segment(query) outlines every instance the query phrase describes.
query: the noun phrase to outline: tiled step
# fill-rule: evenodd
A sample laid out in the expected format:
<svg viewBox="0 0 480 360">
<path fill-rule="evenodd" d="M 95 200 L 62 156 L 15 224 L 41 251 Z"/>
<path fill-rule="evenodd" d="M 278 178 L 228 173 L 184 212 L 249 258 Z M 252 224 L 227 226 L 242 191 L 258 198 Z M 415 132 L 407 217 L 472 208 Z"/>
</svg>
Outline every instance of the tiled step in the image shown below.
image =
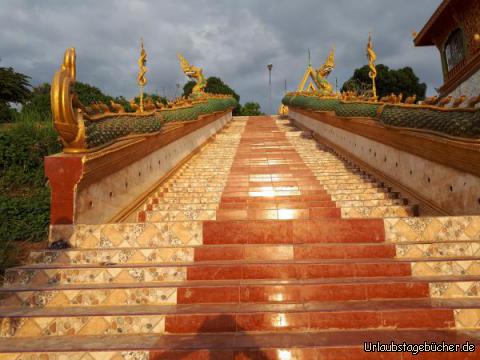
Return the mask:
<svg viewBox="0 0 480 360">
<path fill-rule="evenodd" d="M 378 187 L 376 188 L 357 189 L 359 188 L 346 189 L 342 188 L 343 189 L 328 189 L 328 194 L 333 198 L 337 195 L 358 195 L 373 194 L 384 193 L 388 195 L 390 191 L 391 190 L 387 188 Z"/>
<path fill-rule="evenodd" d="M 237 282 L 205 283 L 192 282 L 171 284 L 129 284 L 119 288 L 111 285 L 91 285 L 87 287 L 76 287 L 72 285 L 61 286 L 55 289 L 43 288 L 35 289 L 21 288 L 13 290 L 2 289 L 0 293 L 2 297 L 1 305 L 11 307 L 24 307 L 39 308 L 52 307 L 148 305 L 183 304 L 234 303 L 290 303 L 294 302 L 305 303 L 309 302 L 378 300 L 383 299 L 427 298 L 429 294 L 429 287 L 427 282 L 413 281 L 391 282 L 387 278 L 383 281 L 369 282 L 345 282 L 331 283 L 291 281 L 286 284 L 283 280 L 278 282 L 252 281 L 241 284 Z M 458 298 L 459 291 L 453 289 L 459 286 L 463 288 L 468 285 L 455 282 L 439 282 L 432 290 L 439 294 L 438 298 Z M 473 281 L 469 287 L 475 286 Z M 447 288 L 451 290 L 439 292 Z"/>
<path fill-rule="evenodd" d="M 464 332 L 445 330 L 383 330 L 368 330 L 360 332 L 355 330 L 287 333 L 266 332 L 257 334 L 252 333 L 224 334 L 219 333 L 183 335 L 165 334 L 160 337 L 155 334 L 108 336 L 109 342 L 99 341 L 105 337 L 96 336 L 64 337 L 61 341 L 48 341 L 44 338 L 35 339 L 9 338 L 0 339 L 0 351 L 9 351 L 9 354 L 3 353 L 1 357 L 13 360 L 44 359 L 48 360 L 69 358 L 73 360 L 88 359 L 101 360 L 210 360 L 284 360 L 311 359 L 325 360 L 379 359 L 378 353 L 364 353 L 364 341 L 375 343 L 390 344 L 393 338 L 399 344 L 408 343 L 413 344 L 420 339 L 428 343 L 462 344 L 467 343 L 479 345 L 478 332 L 474 331 Z M 387 353 L 388 359 L 399 360 L 428 359 L 424 353 L 415 356 L 407 353 Z M 447 353 L 450 360 L 469 360 L 477 358 L 477 353 Z M 12 349 L 23 349 L 24 353 L 11 353 Z M 432 356 L 438 356 L 437 352 Z"/>
<path fill-rule="evenodd" d="M 203 223 L 203 244 L 264 244 L 325 243 L 355 243 L 382 242 L 384 238 L 384 226 L 382 220 L 372 219 L 330 219 L 326 220 L 308 220 L 248 221 L 208 221 Z"/>
<path fill-rule="evenodd" d="M 138 221 L 158 222 L 179 221 L 195 221 L 216 220 L 216 210 L 152 210 L 150 211 L 146 211 L 142 214 L 139 214 Z"/>
<path fill-rule="evenodd" d="M 301 219 L 312 219 L 335 218 L 340 218 L 341 213 L 340 210 L 333 205 L 326 207 L 320 207 L 302 208 L 298 207 L 288 208 L 279 207 L 277 210 L 276 206 L 269 203 L 264 203 L 265 207 L 258 208 L 258 206 L 252 207 L 251 206 L 237 203 L 238 207 L 231 209 L 226 209 L 224 208 L 217 211 L 216 219 L 221 221 L 224 220 L 278 220 Z"/>
<path fill-rule="evenodd" d="M 164 199 L 164 201 L 168 201 L 170 199 L 185 199 L 194 198 L 211 199 L 211 201 L 219 201 L 222 195 L 222 192 L 218 191 L 216 192 L 175 192 L 177 193 L 166 192 L 162 194 L 162 199 Z"/>
<path fill-rule="evenodd" d="M 400 244 L 419 243 L 431 243 L 454 242 L 476 241 L 480 239 L 480 216 L 456 216 L 454 217 L 429 217 L 407 218 L 399 218 L 385 219 L 385 232 L 387 241 Z"/>
<path fill-rule="evenodd" d="M 397 258 L 445 258 L 468 257 L 480 257 L 480 241 L 462 241 L 464 242 L 420 243 L 400 244 L 396 244 Z"/>
<path fill-rule="evenodd" d="M 63 265 L 59 264 L 51 265 L 43 264 L 27 265 L 7 270 L 5 283 L 5 287 L 21 286 L 25 285 L 35 286 L 45 282 L 52 285 L 61 284 L 83 284 L 163 282 L 190 280 L 292 279 L 347 278 L 377 277 L 388 276 L 463 276 L 467 275 L 476 276 L 480 275 L 480 259 L 470 259 L 415 261 L 411 259 L 399 260 L 384 258 L 354 258 L 352 259 L 311 259 L 291 261 L 260 261 L 252 259 L 239 262 L 229 261 L 198 261 L 194 263 L 142 263 L 101 266 L 93 264 L 89 265 Z"/>
<path fill-rule="evenodd" d="M 197 281 L 187 281 L 156 283 L 152 282 L 113 284 L 67 284 L 54 286 L 43 284 L 20 287 L 0 288 L 1 306 L 34 307 L 109 306 L 132 305 L 148 305 L 202 303 L 280 303 L 303 302 L 343 301 L 358 300 L 421 298 L 428 297 L 450 299 L 480 299 L 480 276 L 392 277 L 385 277 L 297 279 L 283 280 L 268 279 Z"/>
<path fill-rule="evenodd" d="M 318 259 L 343 259 L 366 258 L 392 258 L 396 255 L 395 244 L 344 244 L 340 245 L 316 244 L 306 245 L 296 244 L 294 245 L 214 245 L 191 247 L 175 246 L 169 247 L 139 248 L 85 249 L 31 251 L 28 261 L 33 264 L 96 264 L 105 265 L 145 263 L 167 263 L 197 261 L 242 260 L 295 260 Z"/>
<path fill-rule="evenodd" d="M 341 207 L 349 208 L 358 207 L 380 207 L 395 206 L 406 205 L 406 200 L 402 199 L 377 199 L 373 200 L 348 200 L 336 201 L 337 205 Z"/>
<path fill-rule="evenodd" d="M 102 249 L 121 248 L 147 248 L 177 246 L 187 245 L 192 246 L 201 245 L 203 236 L 202 223 L 195 221 L 180 222 L 141 223 L 125 223 L 94 225 L 56 226 L 50 236 L 51 243 L 60 240 L 68 242 L 71 247 L 81 249 L 93 249 L 98 248 Z"/>
<path fill-rule="evenodd" d="M 55 250 L 33 251 L 30 253 L 29 262 L 33 264 L 95 264 L 108 266 L 113 264 L 142 263 L 168 263 L 193 261 L 195 248 L 193 247 L 171 246 L 173 247 L 137 248 L 122 248 L 100 249 L 77 249 Z"/>
<path fill-rule="evenodd" d="M 480 322 L 468 318 L 480 315 L 480 309 L 473 307 L 470 301 L 429 300 L 419 299 L 417 300 L 396 300 L 392 309 L 392 301 L 372 301 L 299 304 L 243 304 L 139 306 L 132 306 L 58 309 L 54 308 L 36 309 L 9 309 L 0 313 L 2 324 L 0 337 L 32 337 L 110 335 L 117 334 L 210 333 L 267 332 L 271 331 L 284 332 L 331 330 L 376 329 L 479 329 Z"/>
<path fill-rule="evenodd" d="M 214 192 L 214 193 L 218 192 L 222 192 L 224 188 L 224 184 L 217 186 L 212 185 L 208 186 L 203 186 L 195 184 L 191 185 L 190 185 L 183 187 L 179 187 L 175 185 L 164 186 L 160 189 L 162 194 L 169 193 L 174 193 L 178 192 L 183 193 L 189 193 L 210 192 Z"/>
<path fill-rule="evenodd" d="M 207 192 L 219 192 L 223 191 L 225 183 L 211 184 L 213 183 L 205 184 L 200 184 L 197 182 L 192 182 L 188 183 L 184 183 L 178 184 L 179 183 L 163 185 L 162 192 L 199 192 L 203 190 Z"/>
<path fill-rule="evenodd" d="M 398 193 L 389 193 L 382 191 L 383 192 L 367 193 L 356 193 L 336 194 L 332 193 L 331 196 L 332 200 L 337 202 L 342 201 L 366 201 L 379 200 L 398 199 Z"/>
<path fill-rule="evenodd" d="M 144 210 L 153 211 L 171 211 L 180 210 L 184 211 L 199 210 L 216 210 L 219 206 L 219 204 L 215 202 L 209 203 L 191 204 L 185 203 L 187 204 L 171 203 L 165 203 L 146 205 Z"/>
<path fill-rule="evenodd" d="M 342 207 L 341 212 L 343 218 L 392 218 L 409 217 L 413 217 L 417 215 L 418 211 L 416 206 L 408 206 L 404 205 L 400 206 L 393 205 L 391 206 L 369 206 L 361 207 L 357 206 L 353 207 Z"/>
<path fill-rule="evenodd" d="M 332 190 L 364 190 L 368 190 L 383 189 L 383 187 L 375 183 L 364 183 L 354 184 L 333 182 L 332 184 L 326 184 L 324 185 L 325 189 L 329 192 Z"/>
</svg>

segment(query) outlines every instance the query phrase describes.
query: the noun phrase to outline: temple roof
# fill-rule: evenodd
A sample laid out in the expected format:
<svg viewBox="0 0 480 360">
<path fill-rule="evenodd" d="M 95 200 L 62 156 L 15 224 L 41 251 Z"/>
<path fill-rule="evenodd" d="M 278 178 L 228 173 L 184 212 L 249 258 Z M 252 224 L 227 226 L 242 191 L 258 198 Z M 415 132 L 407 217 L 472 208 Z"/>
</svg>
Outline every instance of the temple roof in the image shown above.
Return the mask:
<svg viewBox="0 0 480 360">
<path fill-rule="evenodd" d="M 462 1 L 469 1 L 467 0 L 444 0 L 437 9 L 415 38 L 414 42 L 416 46 L 427 46 L 434 45 L 433 39 L 438 31 L 443 27 L 444 22 L 451 14 L 451 7 L 454 6 Z"/>
</svg>

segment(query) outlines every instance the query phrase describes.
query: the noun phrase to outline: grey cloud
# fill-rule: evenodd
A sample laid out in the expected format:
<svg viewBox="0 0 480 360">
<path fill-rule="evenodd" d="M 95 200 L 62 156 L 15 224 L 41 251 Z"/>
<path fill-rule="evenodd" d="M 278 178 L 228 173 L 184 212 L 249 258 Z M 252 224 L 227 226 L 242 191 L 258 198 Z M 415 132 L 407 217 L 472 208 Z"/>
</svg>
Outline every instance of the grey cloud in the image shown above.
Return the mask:
<svg viewBox="0 0 480 360">
<path fill-rule="evenodd" d="M 144 38 L 148 56 L 147 91 L 157 91 L 173 97 L 176 83 L 184 84 L 186 80 L 178 65 L 175 52 L 180 51 L 195 65 L 203 67 L 207 76 L 213 75 L 221 77 L 239 93 L 242 101 L 259 101 L 267 111 L 268 99 L 268 63 L 274 63 L 272 77 L 274 109 L 282 97 L 285 79 L 290 90 L 296 87 L 305 69 L 307 48 L 311 49 L 313 66 L 320 66 L 332 45 L 336 46 L 337 67 L 331 76 L 332 84 L 338 79 L 339 86 L 352 75 L 353 69 L 365 64 L 365 45 L 368 32 L 372 31 L 380 62 L 392 67 L 412 66 L 422 81 L 428 84 L 430 93 L 442 83 L 438 51 L 433 48 L 413 48 L 410 32 L 421 28 L 442 0 L 296 0 L 267 0 L 217 1 L 213 0 L 151 1 L 104 0 L 100 1 L 0 0 L 0 66 L 11 66 L 31 76 L 34 84 L 51 81 L 52 75 L 59 65 L 65 48 L 72 46 L 77 48 L 78 79 L 93 84 L 114 95 L 133 96 L 136 92 L 136 65 L 140 37 Z"/>
</svg>

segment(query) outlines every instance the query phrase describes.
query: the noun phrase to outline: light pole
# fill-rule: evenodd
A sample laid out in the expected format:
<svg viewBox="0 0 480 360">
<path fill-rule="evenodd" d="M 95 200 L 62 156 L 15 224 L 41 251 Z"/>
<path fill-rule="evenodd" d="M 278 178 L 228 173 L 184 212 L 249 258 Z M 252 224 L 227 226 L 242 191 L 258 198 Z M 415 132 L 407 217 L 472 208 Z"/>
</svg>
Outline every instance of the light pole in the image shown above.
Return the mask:
<svg viewBox="0 0 480 360">
<path fill-rule="evenodd" d="M 178 92 L 180 87 L 180 84 L 178 83 L 176 83 L 175 98 L 176 100 Z"/>
<path fill-rule="evenodd" d="M 271 82 L 271 73 L 273 66 L 273 64 L 268 64 L 267 67 L 269 71 L 269 107 L 270 115 L 273 114 L 272 107 L 272 99 Z"/>
</svg>

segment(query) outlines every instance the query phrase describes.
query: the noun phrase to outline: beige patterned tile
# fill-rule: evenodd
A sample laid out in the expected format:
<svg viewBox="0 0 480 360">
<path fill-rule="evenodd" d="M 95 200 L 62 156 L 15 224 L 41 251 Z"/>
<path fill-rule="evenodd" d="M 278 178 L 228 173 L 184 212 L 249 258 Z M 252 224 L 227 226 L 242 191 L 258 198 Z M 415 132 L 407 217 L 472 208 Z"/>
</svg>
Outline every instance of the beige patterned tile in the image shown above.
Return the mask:
<svg viewBox="0 0 480 360">
<path fill-rule="evenodd" d="M 458 281 L 456 282 L 434 282 L 429 284 L 430 290 L 430 296 L 434 298 L 480 298 L 480 282 L 476 281 Z"/>
<path fill-rule="evenodd" d="M 342 218 L 376 218 L 399 217 L 407 217 L 413 215 L 413 209 L 409 206 L 379 206 L 361 207 L 345 207 L 341 208 Z"/>
<path fill-rule="evenodd" d="M 65 307 L 85 306 L 83 307 L 106 306 L 139 305 L 157 305 L 176 304 L 177 295 L 176 288 L 133 288 L 123 289 L 93 289 L 69 290 L 24 291 L 13 293 L 2 301 L 1 306 L 29 307 L 34 308 Z"/>
<path fill-rule="evenodd" d="M 455 320 L 455 324 L 457 329 L 480 329 L 480 309 L 455 309 L 454 312 Z"/>
<path fill-rule="evenodd" d="M 1 337 L 27 337 L 60 336 L 79 336 L 102 335 L 135 334 L 160 334 L 165 332 L 165 315 L 152 315 L 132 316 L 118 315 L 116 316 L 94 316 L 72 317 L 68 316 L 62 317 L 41 317 L 19 318 L 3 318 L 0 334 Z"/>
<path fill-rule="evenodd" d="M 453 276 L 480 275 L 480 260 L 475 260 L 471 261 L 420 261 L 411 263 L 412 273 L 413 276 L 440 276 L 444 275 Z"/>
<path fill-rule="evenodd" d="M 396 244 L 396 253 L 398 258 L 438 258 L 447 257 L 451 258 L 458 257 L 469 257 L 478 255 L 478 243 L 462 242 L 457 243 L 425 243 L 417 244 L 419 243 L 407 244 L 404 243 Z"/>
<path fill-rule="evenodd" d="M 139 248 L 107 249 L 83 250 L 56 250 L 32 251 L 29 257 L 30 263 L 43 264 L 107 264 L 111 265 L 115 264 L 138 263 L 163 262 L 186 262 L 193 261 L 194 248 L 190 247 L 164 247 L 160 248 L 149 248 L 145 249 Z"/>
<path fill-rule="evenodd" d="M 35 270 L 25 269 L 11 269 L 7 271 L 4 286 L 5 287 L 32 285 L 43 285 L 47 284 L 54 285 L 81 284 L 111 284 L 132 283 L 176 281 L 184 281 L 186 278 L 186 267 L 153 267 L 108 268 L 79 268 L 39 269 Z"/>
<path fill-rule="evenodd" d="M 385 219 L 385 232 L 387 241 L 396 243 L 407 242 L 429 242 L 454 240 L 459 241 L 480 240 L 480 217 L 468 216 L 463 217 L 451 217 L 423 218 Z"/>
</svg>

